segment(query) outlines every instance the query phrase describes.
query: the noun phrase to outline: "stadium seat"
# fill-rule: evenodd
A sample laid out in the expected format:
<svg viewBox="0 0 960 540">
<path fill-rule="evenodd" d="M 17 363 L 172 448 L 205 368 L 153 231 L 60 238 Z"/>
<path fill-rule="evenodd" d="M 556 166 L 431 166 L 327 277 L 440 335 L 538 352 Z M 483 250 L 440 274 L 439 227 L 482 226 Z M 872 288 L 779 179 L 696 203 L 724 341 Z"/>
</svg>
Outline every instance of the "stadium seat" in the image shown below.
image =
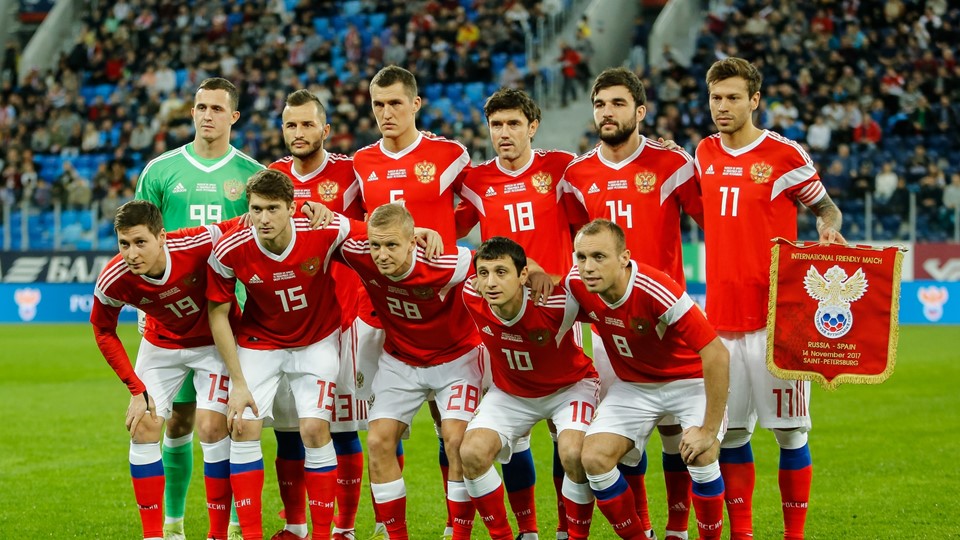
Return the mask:
<svg viewBox="0 0 960 540">
<path fill-rule="evenodd" d="M 520 70 L 525 70 L 527 65 L 527 57 L 525 53 L 519 53 L 511 55 L 511 59 Z"/>
<path fill-rule="evenodd" d="M 509 59 L 509 55 L 506 53 L 497 53 L 491 56 L 491 65 L 492 71 L 496 76 L 503 71 Z"/>
<path fill-rule="evenodd" d="M 60 217 L 61 225 L 64 228 L 68 226 L 75 225 L 79 226 L 79 212 L 76 210 L 63 210 Z"/>
<path fill-rule="evenodd" d="M 78 212 L 78 222 L 84 231 L 89 231 L 93 229 L 93 210 L 82 210 Z"/>
<path fill-rule="evenodd" d="M 387 19 L 387 13 L 373 13 L 369 15 L 367 19 L 369 29 L 378 33 L 384 29 Z"/>
<path fill-rule="evenodd" d="M 484 82 L 474 82 L 464 85 L 464 93 L 467 100 L 474 106 L 482 107 L 485 102 L 486 97 L 485 94 Z"/>
<path fill-rule="evenodd" d="M 325 35 L 330 29 L 330 23 L 329 19 L 320 17 L 313 18 L 313 25 L 316 32 L 321 35 Z"/>
<path fill-rule="evenodd" d="M 427 85 L 423 89 L 423 97 L 432 103 L 436 102 L 442 97 L 444 89 L 442 83 L 436 83 Z"/>
<path fill-rule="evenodd" d="M 445 96 L 454 102 L 458 102 L 462 99 L 463 95 L 463 83 L 450 83 L 445 86 Z"/>
<path fill-rule="evenodd" d="M 342 3 L 340 9 L 343 14 L 348 16 L 360 14 L 362 10 L 363 6 L 361 1 L 357 0 L 349 0 Z"/>
</svg>

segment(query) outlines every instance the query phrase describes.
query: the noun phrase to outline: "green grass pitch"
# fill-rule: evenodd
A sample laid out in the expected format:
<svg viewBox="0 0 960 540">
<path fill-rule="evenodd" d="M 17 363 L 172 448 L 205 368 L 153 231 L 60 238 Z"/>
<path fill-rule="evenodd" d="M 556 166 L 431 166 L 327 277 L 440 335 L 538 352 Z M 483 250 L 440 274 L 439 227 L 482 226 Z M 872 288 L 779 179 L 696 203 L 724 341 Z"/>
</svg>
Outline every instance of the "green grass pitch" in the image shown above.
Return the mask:
<svg viewBox="0 0 960 540">
<path fill-rule="evenodd" d="M 139 522 L 134 502 L 127 461 L 128 438 L 122 423 L 129 395 L 99 354 L 88 325 L 12 325 L 0 327 L 0 538 L 72 538 L 139 539 Z M 904 327 L 901 332 L 896 372 L 882 386 L 844 386 L 832 393 L 816 388 L 812 397 L 813 429 L 810 442 L 814 461 L 814 484 L 807 529 L 809 539 L 960 538 L 960 519 L 956 505 L 960 474 L 955 455 L 960 429 L 960 393 L 954 385 L 960 378 L 960 331 L 955 327 Z M 441 535 L 445 513 L 436 459 L 437 442 L 425 410 L 415 420 L 412 439 L 405 444 L 409 532 L 413 539 L 437 539 Z M 754 439 L 758 475 L 754 506 L 756 538 L 782 538 L 777 479 L 777 454 L 773 435 L 761 430 Z M 542 539 L 551 538 L 556 521 L 555 499 L 550 473 L 550 439 L 541 423 L 532 439 L 538 470 L 538 510 Z M 187 509 L 187 538 L 203 539 L 207 522 L 203 500 L 202 457 L 197 443 L 194 477 Z M 658 440 L 649 445 L 651 457 L 647 480 L 652 519 L 662 538 L 666 515 Z M 272 467 L 276 444 L 267 429 L 264 442 L 266 469 L 264 508 L 266 534 L 271 534 L 283 525 L 275 513 L 281 508 Z M 358 518 L 358 538 L 364 538 L 373 528 L 365 475 L 364 497 Z M 600 513 L 594 514 L 593 538 L 616 538 Z M 121 327 L 121 336 L 132 350 L 139 340 L 133 325 Z M 487 537 L 479 522 L 473 538 Z"/>
</svg>

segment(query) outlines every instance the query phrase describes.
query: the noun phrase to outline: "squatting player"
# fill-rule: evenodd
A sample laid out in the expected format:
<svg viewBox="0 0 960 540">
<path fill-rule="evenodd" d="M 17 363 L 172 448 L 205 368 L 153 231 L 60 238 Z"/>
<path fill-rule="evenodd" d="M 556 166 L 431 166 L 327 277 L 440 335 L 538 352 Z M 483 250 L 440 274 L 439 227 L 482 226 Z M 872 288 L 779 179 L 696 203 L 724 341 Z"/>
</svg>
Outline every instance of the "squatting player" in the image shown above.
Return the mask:
<svg viewBox="0 0 960 540">
<path fill-rule="evenodd" d="M 220 239 L 209 262 L 207 295 L 211 333 L 231 377 L 227 422 L 231 430 L 230 474 L 244 540 L 262 539 L 262 517 L 263 459 L 260 438 L 264 419 L 272 416 L 273 404 L 281 378 L 286 378 L 293 395 L 305 452 L 304 479 L 315 539 L 330 539 L 334 509 L 337 461 L 328 426 L 333 414 L 339 370 L 341 314 L 330 272 L 331 257 L 353 228 L 363 225 L 338 215 L 325 227 L 313 230 L 305 218 L 295 218 L 294 189 L 291 180 L 279 171 L 268 169 L 252 175 L 246 187 L 250 216 L 254 226 L 234 229 Z M 226 317 L 234 300 L 232 293 L 238 280 L 248 290 L 248 297 L 235 337 Z"/>
<path fill-rule="evenodd" d="M 453 518 L 452 537 L 457 540 L 469 540 L 475 509 L 462 480 L 459 450 L 464 431 L 479 402 L 481 379 L 480 339 L 461 299 L 461 290 L 470 266 L 470 253 L 462 247 L 431 258 L 415 242 L 413 217 L 401 204 L 386 204 L 375 209 L 369 216 L 367 238 L 348 239 L 341 249 L 344 259 L 358 273 L 385 330 L 385 340 L 379 360 L 379 369 L 373 380 L 368 417 L 368 453 L 371 490 L 390 539 L 404 540 L 408 537 L 406 519 L 406 490 L 395 452 L 402 435 L 409 427 L 420 406 L 431 396 L 435 395 L 440 417 L 440 432 L 450 464 L 446 503 Z"/>
<path fill-rule="evenodd" d="M 611 221 L 598 218 L 584 226 L 574 239 L 576 265 L 566 280 L 567 287 L 603 341 L 616 377 L 600 404 L 583 445 L 582 461 L 599 507 L 620 538 L 645 538 L 633 495 L 616 464 L 621 461 L 636 464 L 655 425 L 668 415 L 673 415 L 684 429 L 679 450 L 692 478 L 693 501 L 700 538 L 719 539 L 722 530 L 724 489 L 718 462 L 719 444 L 725 428 L 725 408 L 728 386 L 729 354 L 699 308 L 673 279 L 653 267 L 631 260 L 623 230 Z"/>
<path fill-rule="evenodd" d="M 92 308 L 91 321 L 98 346 L 105 358 L 132 394 L 126 417 L 126 425 L 131 434 L 129 457 L 131 474 L 145 538 L 161 538 L 164 534 L 163 502 L 165 483 L 160 447 L 163 420 L 170 417 L 173 397 L 181 386 L 195 390 L 198 397 L 197 428 L 203 452 L 206 499 L 210 523 L 207 538 L 225 538 L 229 522 L 231 494 L 229 479 L 230 442 L 226 424 L 228 374 L 214 346 L 207 322 L 206 291 L 206 265 L 214 244 L 231 222 L 166 232 L 159 209 L 152 202 L 136 200 L 120 206 L 114 221 L 120 252 L 101 271 L 94 292 L 96 299 Z M 139 308 L 148 314 L 134 370 L 116 332 L 118 317 L 124 304 Z M 239 316 L 238 310 L 227 315 Z"/>
<path fill-rule="evenodd" d="M 581 464 L 581 451 L 584 435 L 596 409 L 600 382 L 592 363 L 574 339 L 577 310 L 575 304 L 568 304 L 565 290 L 557 289 L 541 303 L 534 303 L 532 291 L 526 285 L 528 274 L 526 254 L 518 243 L 505 237 L 492 237 L 479 246 L 474 257 L 475 281 L 464 288 L 464 301 L 479 330 L 489 356 L 493 381 L 467 431 L 461 450 L 467 488 L 492 538 L 508 540 L 513 538 L 503 502 L 503 485 L 493 465 L 495 459 L 501 463 L 510 459 L 513 446 L 527 435 L 536 422 L 548 419 L 556 426 L 559 456 L 565 471 L 562 488 L 569 539 L 588 539 L 594 499 Z"/>
</svg>

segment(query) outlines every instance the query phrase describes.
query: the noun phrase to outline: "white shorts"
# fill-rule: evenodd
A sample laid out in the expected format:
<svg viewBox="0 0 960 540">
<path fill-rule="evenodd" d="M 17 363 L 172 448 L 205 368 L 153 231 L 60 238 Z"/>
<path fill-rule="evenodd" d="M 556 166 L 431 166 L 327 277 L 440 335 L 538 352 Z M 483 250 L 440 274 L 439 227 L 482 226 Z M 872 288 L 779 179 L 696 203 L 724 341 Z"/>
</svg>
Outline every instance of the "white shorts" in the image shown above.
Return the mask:
<svg viewBox="0 0 960 540">
<path fill-rule="evenodd" d="M 333 413 L 336 391 L 336 381 L 339 370 L 339 330 L 318 342 L 301 348 L 270 350 L 257 350 L 238 347 L 240 365 L 260 414 L 256 416 L 248 407 L 243 414 L 243 419 L 274 419 L 273 409 L 281 379 L 286 378 L 293 395 L 297 418 L 317 418 L 330 421 Z"/>
<path fill-rule="evenodd" d="M 224 363 L 213 345 L 182 349 L 169 349 L 158 347 L 142 338 L 135 365 L 135 372 L 144 384 L 150 397 L 154 400 L 157 414 L 166 419 L 170 417 L 173 399 L 184 383 L 190 370 L 194 371 L 193 382 L 197 396 L 197 408 L 214 411 L 226 415 L 229 377 Z"/>
<path fill-rule="evenodd" d="M 600 377 L 601 386 L 599 395 L 602 402 L 610 386 L 616 381 L 620 381 L 613 368 L 601 337 L 596 333 L 591 331 L 591 335 L 593 351 L 593 359 L 594 365 Z M 671 415 L 666 415 L 658 425 L 668 426 L 675 425 L 679 423 L 675 417 Z"/>
<path fill-rule="evenodd" d="M 529 437 L 530 430 L 540 420 L 551 419 L 556 426 L 558 434 L 569 429 L 586 432 L 593 418 L 597 406 L 599 390 L 599 380 L 595 378 L 581 380 L 574 384 L 549 395 L 537 398 L 525 398 L 509 394 L 493 385 L 484 396 L 482 403 L 466 430 L 482 428 L 493 430 L 499 434 L 502 447 L 495 459 L 501 463 L 507 463 L 523 437 Z"/>
<path fill-rule="evenodd" d="M 723 345 L 730 351 L 730 390 L 728 401 L 729 427 L 746 429 L 752 432 L 758 419 L 761 427 L 768 429 L 781 428 L 785 429 L 796 428 L 807 432 L 812 426 L 809 413 L 810 391 L 810 382 L 779 379 L 770 373 L 766 364 L 767 342 L 765 329 L 751 332 L 718 332 Z"/>
<path fill-rule="evenodd" d="M 706 396 L 702 378 L 658 383 L 632 383 L 618 380 L 611 385 L 606 396 L 599 404 L 596 415 L 587 432 L 587 436 L 599 433 L 613 433 L 633 440 L 636 446 L 620 460 L 631 467 L 638 464 L 652 430 L 666 415 L 673 415 L 684 429 L 702 425 L 706 406 Z M 726 431 L 726 417 L 716 438 L 721 441 Z"/>
<path fill-rule="evenodd" d="M 420 407 L 431 395 L 435 395 L 437 405 L 442 420 L 452 419 L 468 421 L 473 417 L 480 400 L 482 373 L 480 347 L 478 346 L 455 360 L 435 366 L 415 367 L 398 360 L 384 351 L 381 356 L 379 369 L 372 385 L 373 393 L 369 401 L 368 414 L 369 421 L 384 418 L 397 420 L 409 426 Z"/>
<path fill-rule="evenodd" d="M 340 368 L 336 388 L 336 399 L 330 429 L 332 433 L 340 433 L 367 430 L 367 402 L 355 396 L 356 375 L 354 357 L 353 331 L 350 327 L 340 335 Z M 274 402 L 272 422 L 268 420 L 266 424 L 279 431 L 299 431 L 299 419 L 294 397 L 287 378 L 282 376 Z"/>
<path fill-rule="evenodd" d="M 356 369 L 355 378 L 355 396 L 362 400 L 368 400 L 372 394 L 372 384 L 379 367 L 380 357 L 382 353 L 385 340 L 385 330 L 373 327 L 357 317 L 351 325 L 353 360 Z"/>
</svg>

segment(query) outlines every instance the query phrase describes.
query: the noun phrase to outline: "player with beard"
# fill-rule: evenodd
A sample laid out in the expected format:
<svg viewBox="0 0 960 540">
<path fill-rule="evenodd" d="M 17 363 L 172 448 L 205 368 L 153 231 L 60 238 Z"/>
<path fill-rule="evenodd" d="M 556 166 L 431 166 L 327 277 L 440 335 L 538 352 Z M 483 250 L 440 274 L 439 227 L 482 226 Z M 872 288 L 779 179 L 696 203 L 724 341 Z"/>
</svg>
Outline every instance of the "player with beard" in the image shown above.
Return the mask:
<svg viewBox="0 0 960 540">
<path fill-rule="evenodd" d="M 597 75 L 591 94 L 595 123 L 601 142 L 597 147 L 574 160 L 567 168 L 564 177 L 570 191 L 564 200 L 570 219 L 576 226 L 598 218 L 606 218 L 620 226 L 626 234 L 626 243 L 633 259 L 663 271 L 681 285 L 685 284 L 680 230 L 681 210 L 701 221 L 702 209 L 692 157 L 681 149 L 672 149 L 639 133 L 638 126 L 646 114 L 644 86 L 636 75 L 625 68 L 610 68 Z M 691 501 L 691 480 L 679 452 L 682 431 L 671 417 L 666 417 L 659 428 L 663 445 L 663 458 L 669 513 L 666 538 L 685 539 Z M 647 509 L 644 480 L 647 462 L 645 452 L 637 467 L 623 467 L 622 471 L 634 492 L 638 512 L 648 537 L 655 537 Z M 601 340 L 593 333 L 594 361 L 601 376 L 602 396 L 616 378 Z"/>
<path fill-rule="evenodd" d="M 290 178 L 294 186 L 294 200 L 298 209 L 308 200 L 321 202 L 331 210 L 353 219 L 363 220 L 363 212 L 360 206 L 359 185 L 355 178 L 352 159 L 344 155 L 327 152 L 323 147 L 330 130 L 324 107 L 319 98 L 307 90 L 298 90 L 288 95 L 282 115 L 283 136 L 290 155 L 271 164 L 269 168 L 281 171 Z M 331 274 L 335 281 L 337 298 L 342 310 L 340 345 L 341 356 L 336 398 L 330 429 L 337 458 L 336 515 L 334 519 L 333 540 L 352 538 L 360 498 L 363 467 L 362 449 L 357 431 L 366 427 L 366 402 L 355 397 L 356 373 L 355 369 L 352 324 L 357 314 L 357 301 L 360 284 L 355 272 L 340 264 L 331 266 Z M 274 432 L 278 443 L 276 468 L 287 526 L 272 537 L 276 540 L 292 540 L 305 538 L 307 531 L 304 473 L 304 452 L 292 393 L 284 380 L 276 398 Z"/>
</svg>

